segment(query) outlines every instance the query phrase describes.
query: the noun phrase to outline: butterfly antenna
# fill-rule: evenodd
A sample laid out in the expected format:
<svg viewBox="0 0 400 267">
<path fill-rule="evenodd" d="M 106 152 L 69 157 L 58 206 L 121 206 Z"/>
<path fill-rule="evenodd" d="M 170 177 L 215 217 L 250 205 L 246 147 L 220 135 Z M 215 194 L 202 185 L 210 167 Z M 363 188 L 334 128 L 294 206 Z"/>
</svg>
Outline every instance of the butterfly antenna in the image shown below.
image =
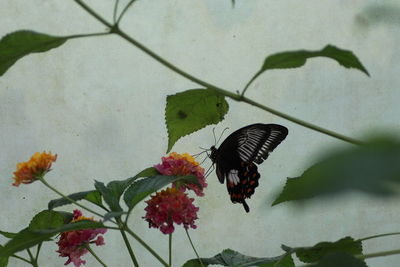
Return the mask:
<svg viewBox="0 0 400 267">
<path fill-rule="evenodd" d="M 225 131 L 229 129 L 227 126 L 222 132 L 218 140 L 215 144 L 217 145 L 220 140 L 222 137 Z"/>
</svg>

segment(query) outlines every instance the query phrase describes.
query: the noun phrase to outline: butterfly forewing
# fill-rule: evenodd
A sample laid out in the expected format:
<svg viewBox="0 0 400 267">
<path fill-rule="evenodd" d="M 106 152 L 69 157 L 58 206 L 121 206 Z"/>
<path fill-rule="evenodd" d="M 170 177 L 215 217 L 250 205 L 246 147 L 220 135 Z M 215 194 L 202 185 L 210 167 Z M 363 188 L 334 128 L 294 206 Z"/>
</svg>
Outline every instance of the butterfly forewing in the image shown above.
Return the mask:
<svg viewBox="0 0 400 267">
<path fill-rule="evenodd" d="M 268 157 L 269 153 L 273 151 L 288 134 L 287 128 L 283 126 L 274 124 L 254 124 L 241 128 L 233 133 L 226 138 L 218 149 L 211 147 L 212 152 L 211 157 L 212 161 L 216 164 L 216 170 L 218 178 L 222 184 L 226 178 L 227 188 L 233 203 L 242 203 L 247 213 L 249 209 L 245 201 L 246 198 L 250 198 L 258 184 L 258 180 L 260 176 L 254 163 L 260 164 Z"/>
</svg>

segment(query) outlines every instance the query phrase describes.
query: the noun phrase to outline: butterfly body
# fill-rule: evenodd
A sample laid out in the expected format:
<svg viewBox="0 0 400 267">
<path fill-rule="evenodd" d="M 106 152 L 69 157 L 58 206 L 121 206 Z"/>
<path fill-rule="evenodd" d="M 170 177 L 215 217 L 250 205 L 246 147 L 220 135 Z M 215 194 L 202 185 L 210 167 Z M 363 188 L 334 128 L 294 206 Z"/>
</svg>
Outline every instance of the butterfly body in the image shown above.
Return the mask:
<svg viewBox="0 0 400 267">
<path fill-rule="evenodd" d="M 261 164 L 276 147 L 284 140 L 288 133 L 287 127 L 275 124 L 253 124 L 242 128 L 234 132 L 223 141 L 219 148 L 212 146 L 210 158 L 216 166 L 216 173 L 219 180 L 222 184 L 226 179 L 227 189 L 233 203 L 242 203 L 247 213 L 250 211 L 245 199 L 250 198 L 258 185 L 258 181 L 260 177 L 255 163 Z"/>
</svg>

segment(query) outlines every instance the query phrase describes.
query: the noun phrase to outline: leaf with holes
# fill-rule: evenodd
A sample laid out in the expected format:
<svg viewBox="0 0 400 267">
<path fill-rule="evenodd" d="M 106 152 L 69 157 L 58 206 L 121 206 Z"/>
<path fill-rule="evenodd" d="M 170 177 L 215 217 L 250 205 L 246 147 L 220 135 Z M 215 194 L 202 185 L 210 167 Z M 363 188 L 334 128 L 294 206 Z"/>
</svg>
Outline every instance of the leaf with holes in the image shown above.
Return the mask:
<svg viewBox="0 0 400 267">
<path fill-rule="evenodd" d="M 224 97 L 211 89 L 192 89 L 173 95 L 167 96 L 167 102 L 165 116 L 168 133 L 168 147 L 167 152 L 169 152 L 178 139 L 203 128 L 208 125 L 215 124 L 223 120 L 226 113 L 228 112 L 229 106 Z"/>
<path fill-rule="evenodd" d="M 44 52 L 49 50 L 60 46 L 65 43 L 68 39 L 68 37 L 58 37 L 47 35 L 48 34 L 38 33 L 33 31 L 21 30 L 9 34 L 3 37 L 0 41 L 0 77 L 17 61 L 21 58 L 28 55 L 27 54 Z"/>
</svg>

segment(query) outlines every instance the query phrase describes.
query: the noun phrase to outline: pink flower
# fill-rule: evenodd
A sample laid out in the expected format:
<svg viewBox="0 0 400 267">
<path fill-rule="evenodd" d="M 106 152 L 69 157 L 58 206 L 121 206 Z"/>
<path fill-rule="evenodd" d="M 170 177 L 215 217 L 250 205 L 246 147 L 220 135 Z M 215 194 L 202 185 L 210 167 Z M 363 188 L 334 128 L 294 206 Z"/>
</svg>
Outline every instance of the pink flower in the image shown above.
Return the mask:
<svg viewBox="0 0 400 267">
<path fill-rule="evenodd" d="M 149 223 L 149 227 L 159 228 L 163 234 L 171 234 L 174 230 L 173 222 L 180 225 L 182 223 L 185 229 L 191 228 L 196 229 L 195 220 L 198 219 L 197 214 L 198 208 L 191 203 L 195 200 L 188 197 L 186 193 L 179 191 L 175 188 L 168 188 L 157 193 L 146 202 L 149 205 L 145 208 L 146 214 L 143 218 Z"/>
<path fill-rule="evenodd" d="M 86 263 L 86 261 L 80 258 L 89 251 L 85 247 L 92 243 L 96 244 L 97 246 L 104 245 L 104 240 L 103 236 L 97 236 L 100 234 L 105 234 L 108 229 L 100 228 L 98 229 L 89 229 L 77 230 L 66 232 L 61 233 L 59 241 L 57 243 L 59 247 L 58 251 L 61 257 L 68 257 L 68 259 L 64 265 L 67 265 L 72 262 L 76 267 Z M 74 214 L 73 219 L 71 223 L 77 222 L 83 220 L 87 220 L 94 221 L 93 218 L 89 218 L 82 216 L 82 212 L 78 210 L 74 210 Z"/>
<path fill-rule="evenodd" d="M 180 154 L 173 152 L 167 157 L 162 157 L 162 163 L 154 166 L 160 174 L 169 175 L 178 175 L 180 176 L 193 175 L 197 177 L 198 181 L 202 188 L 194 184 L 185 183 L 179 182 L 173 183 L 173 187 L 178 188 L 181 192 L 185 192 L 187 188 L 188 189 L 193 190 L 197 196 L 204 196 L 203 188 L 207 187 L 207 183 L 205 181 L 204 170 L 194 158 L 186 153 Z"/>
</svg>

